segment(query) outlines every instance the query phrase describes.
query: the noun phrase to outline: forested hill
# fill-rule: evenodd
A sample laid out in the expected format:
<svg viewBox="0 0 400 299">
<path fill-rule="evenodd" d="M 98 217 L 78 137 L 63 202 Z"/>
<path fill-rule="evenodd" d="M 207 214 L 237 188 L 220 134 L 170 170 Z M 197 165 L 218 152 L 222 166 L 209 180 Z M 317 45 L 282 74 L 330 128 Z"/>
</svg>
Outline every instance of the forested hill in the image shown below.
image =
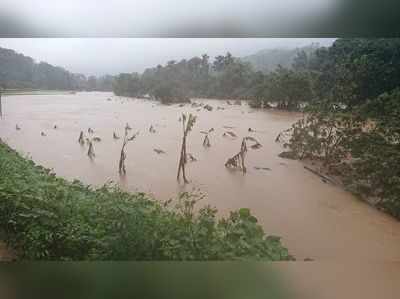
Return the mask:
<svg viewBox="0 0 400 299">
<path fill-rule="evenodd" d="M 291 68 L 295 58 L 304 51 L 308 56 L 320 47 L 318 43 L 314 43 L 307 46 L 302 47 L 298 48 L 287 48 L 265 49 L 260 51 L 254 54 L 247 56 L 241 58 L 242 61 L 250 63 L 254 69 L 254 70 L 259 71 L 266 73 L 274 71 L 277 69 L 278 65 L 280 65 L 285 68 Z"/>
<path fill-rule="evenodd" d="M 34 89 L 57 90 L 112 90 L 112 82 L 113 78 L 110 76 L 106 76 L 98 78 L 91 76 L 87 77 L 81 74 L 75 74 L 68 71 L 61 67 L 51 65 L 45 62 L 38 63 L 32 58 L 16 52 L 13 50 L 0 47 L 0 87 L 4 89 Z"/>
</svg>

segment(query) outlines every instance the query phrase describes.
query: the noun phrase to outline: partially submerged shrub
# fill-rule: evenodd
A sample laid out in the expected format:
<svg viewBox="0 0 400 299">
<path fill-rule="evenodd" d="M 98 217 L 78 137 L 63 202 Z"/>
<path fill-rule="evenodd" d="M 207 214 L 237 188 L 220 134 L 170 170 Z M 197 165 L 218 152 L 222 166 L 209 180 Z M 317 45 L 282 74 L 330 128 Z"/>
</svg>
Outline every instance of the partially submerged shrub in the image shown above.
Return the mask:
<svg viewBox="0 0 400 299">
<path fill-rule="evenodd" d="M 247 148 L 247 142 L 254 142 L 251 146 L 252 149 L 258 149 L 263 146 L 254 138 L 250 136 L 247 136 L 242 139 L 241 147 L 239 152 L 235 155 L 227 160 L 225 164 L 225 167 L 230 168 L 234 168 L 242 170 L 243 173 L 246 173 L 247 170 L 245 164 L 245 157 L 247 153 L 248 149 Z"/>
<path fill-rule="evenodd" d="M 338 163 L 347 156 L 350 139 L 361 131 L 362 127 L 362 123 L 355 117 L 350 114 L 330 112 L 318 111 L 309 114 L 292 125 L 289 139 L 284 143 L 284 147 L 290 149 L 292 156 L 301 159 L 308 158 L 321 160 L 325 166 L 327 166 Z M 284 131 L 285 135 L 288 136 L 288 131 Z M 283 136 L 281 135 L 278 140 Z"/>
<path fill-rule="evenodd" d="M 327 172 L 340 177 L 346 188 L 365 199 L 372 204 L 388 212 L 394 216 L 400 218 L 400 120 L 400 89 L 396 89 L 389 93 L 385 93 L 361 106 L 350 110 L 343 109 L 331 103 L 327 105 L 323 103 L 315 107 L 309 115 L 295 123 L 291 129 L 291 134 L 284 145 L 291 151 L 280 154 L 286 157 L 301 159 L 307 158 L 320 160 Z M 287 136 L 287 132 L 276 139 L 280 140 Z"/>
</svg>

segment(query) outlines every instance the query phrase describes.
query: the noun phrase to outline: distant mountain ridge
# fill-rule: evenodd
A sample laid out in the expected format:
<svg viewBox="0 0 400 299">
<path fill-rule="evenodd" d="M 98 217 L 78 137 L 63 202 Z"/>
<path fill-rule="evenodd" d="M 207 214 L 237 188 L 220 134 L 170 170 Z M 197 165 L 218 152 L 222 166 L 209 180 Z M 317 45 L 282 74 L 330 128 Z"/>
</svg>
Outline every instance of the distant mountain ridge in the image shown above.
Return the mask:
<svg viewBox="0 0 400 299">
<path fill-rule="evenodd" d="M 292 48 L 283 48 L 265 49 L 258 52 L 254 54 L 247 56 L 241 58 L 242 61 L 250 63 L 256 71 L 261 71 L 267 73 L 273 71 L 280 65 L 286 68 L 291 68 L 294 59 L 299 52 L 303 51 L 309 54 L 313 52 L 321 46 L 317 43 L 313 43 L 304 47 Z"/>
<path fill-rule="evenodd" d="M 91 76 L 87 77 L 81 74 L 75 74 L 68 71 L 61 67 L 52 65 L 45 62 L 37 62 L 32 58 L 19 53 L 13 50 L 0 47 L 0 88 L 9 89 L 32 89 L 55 90 L 112 90 L 112 76 L 105 76 L 98 78 Z"/>
</svg>

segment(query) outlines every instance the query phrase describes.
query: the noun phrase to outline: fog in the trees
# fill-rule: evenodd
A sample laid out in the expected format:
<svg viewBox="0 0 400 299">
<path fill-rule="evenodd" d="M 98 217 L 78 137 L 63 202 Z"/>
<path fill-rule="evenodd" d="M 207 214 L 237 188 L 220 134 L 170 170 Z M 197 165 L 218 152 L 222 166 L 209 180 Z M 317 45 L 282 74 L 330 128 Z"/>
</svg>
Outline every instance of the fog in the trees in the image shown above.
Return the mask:
<svg viewBox="0 0 400 299">
<path fill-rule="evenodd" d="M 161 39 L 130 39 L 116 38 L 110 39 L 104 38 L 98 39 L 82 38 L 62 39 L 0 39 L 0 47 L 9 48 L 32 58 L 38 62 L 43 61 L 56 66 L 60 66 L 73 73 L 81 73 L 87 75 L 98 75 L 110 74 L 115 75 L 120 73 L 141 72 L 145 69 L 160 64 L 164 64 L 168 61 L 186 59 L 206 53 L 212 58 L 223 53 L 229 52 L 236 57 L 248 56 L 264 49 L 287 48 L 293 48 L 305 46 L 315 42 L 323 46 L 332 44 L 334 38 L 319 39 L 315 38 L 273 38 L 247 39 L 231 38 L 227 39 L 219 38 Z"/>
</svg>

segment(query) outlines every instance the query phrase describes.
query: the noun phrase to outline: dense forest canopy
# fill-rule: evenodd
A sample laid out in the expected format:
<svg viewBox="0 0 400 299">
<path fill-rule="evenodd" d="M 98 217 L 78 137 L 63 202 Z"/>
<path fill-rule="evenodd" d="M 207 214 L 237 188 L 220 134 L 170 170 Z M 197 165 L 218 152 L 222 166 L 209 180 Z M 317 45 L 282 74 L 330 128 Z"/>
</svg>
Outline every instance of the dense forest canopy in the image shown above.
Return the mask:
<svg viewBox="0 0 400 299">
<path fill-rule="evenodd" d="M 291 60 L 291 66 L 277 65 L 274 70 L 266 73 L 256 70 L 252 64 L 243 59 L 233 57 L 229 52 L 225 55 L 220 55 L 211 60 L 207 54 L 187 60 L 175 61 L 170 61 L 165 65 L 159 65 L 153 68 L 146 69 L 143 74 L 121 74 L 114 80 L 114 91 L 117 95 L 130 96 L 139 96 L 148 95 L 153 98 L 167 102 L 187 101 L 189 98 L 200 97 L 218 98 L 222 99 L 235 98 L 250 100 L 253 107 L 268 107 L 271 103 L 275 103 L 279 109 L 298 110 L 307 103 L 329 98 L 349 107 L 360 104 L 398 86 L 400 79 L 400 39 L 361 39 L 338 39 L 330 47 L 318 47 L 314 44 L 308 47 L 293 50 L 295 55 Z"/>
<path fill-rule="evenodd" d="M 356 106 L 363 103 L 368 99 L 372 99 L 384 92 L 392 90 L 400 85 L 400 39 L 363 39 L 339 39 L 335 41 L 331 47 L 319 49 L 310 55 L 306 55 L 298 56 L 294 63 L 298 70 L 307 72 L 313 80 L 315 95 L 318 99 L 327 98 L 343 103 L 350 106 Z"/>
<path fill-rule="evenodd" d="M 190 98 L 195 97 L 234 98 L 247 97 L 257 82 L 263 75 L 259 72 L 255 72 L 250 64 L 244 62 L 239 59 L 234 57 L 229 52 L 225 55 L 218 55 L 212 62 L 206 53 L 200 57 L 194 57 L 188 60 L 184 59 L 180 61 L 169 61 L 165 66 L 159 65 L 153 68 L 148 68 L 140 75 L 136 73 L 132 74 L 121 74 L 115 79 L 114 86 L 114 91 L 117 95 L 130 96 L 136 96 L 147 95 L 164 102 L 173 102 L 186 101 Z"/>
<path fill-rule="evenodd" d="M 54 66 L 45 62 L 36 63 L 31 57 L 25 56 L 9 49 L 0 48 L 0 87 L 7 89 L 33 89 L 56 90 L 93 90 L 108 91 L 112 90 L 112 85 L 113 77 L 108 75 L 97 78 L 93 76 L 86 77 L 85 75 L 72 73 L 60 67 Z"/>
<path fill-rule="evenodd" d="M 312 88 L 313 98 L 306 109 L 307 113 L 305 117 L 294 124 L 290 131 L 290 139 L 284 144 L 290 151 L 285 153 L 295 158 L 304 159 L 320 160 L 326 171 L 341 178 L 346 188 L 359 195 L 375 206 L 388 212 L 394 216 L 400 218 L 400 63 L 400 39 L 338 39 L 331 47 L 319 49 L 311 55 L 300 55 L 296 61 L 294 69 L 304 74 L 308 79 Z"/>
</svg>

